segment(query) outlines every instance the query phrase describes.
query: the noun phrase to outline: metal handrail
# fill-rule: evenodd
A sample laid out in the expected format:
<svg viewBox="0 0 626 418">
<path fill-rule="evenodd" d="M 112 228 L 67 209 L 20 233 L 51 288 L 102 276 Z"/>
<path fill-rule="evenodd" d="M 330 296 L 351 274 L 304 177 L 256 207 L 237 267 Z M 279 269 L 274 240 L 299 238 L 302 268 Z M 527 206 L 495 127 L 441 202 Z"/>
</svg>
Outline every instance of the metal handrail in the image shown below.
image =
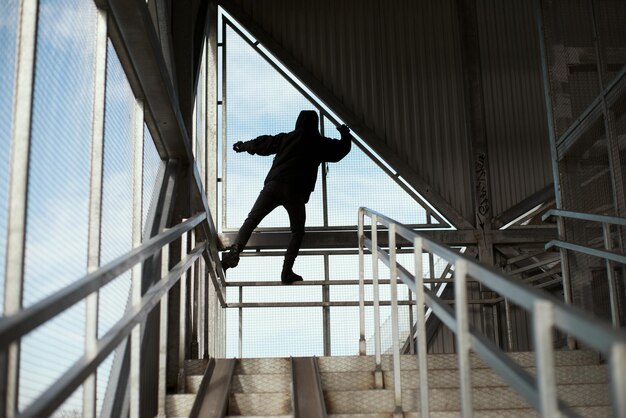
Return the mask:
<svg viewBox="0 0 626 418">
<path fill-rule="evenodd" d="M 551 240 L 545 246 L 546 250 L 553 247 L 559 247 L 563 253 L 568 250 L 604 259 L 607 273 L 612 326 L 619 329 L 620 325 L 618 296 L 618 291 L 613 269 L 612 262 L 626 264 L 626 255 L 613 252 L 613 245 L 611 237 L 611 225 L 626 226 L 626 218 L 611 216 L 577 212 L 560 209 L 551 209 L 542 216 L 543 221 L 553 216 L 562 219 L 568 219 L 602 223 L 604 251 L 599 249 L 559 240 Z"/>
<path fill-rule="evenodd" d="M 569 416 L 577 416 L 556 396 L 552 326 L 577 337 L 580 341 L 604 354 L 610 362 L 612 404 L 615 416 L 626 416 L 626 333 L 612 328 L 600 321 L 586 315 L 583 311 L 565 304 L 527 284 L 512 280 L 500 272 L 423 236 L 388 217 L 367 208 L 359 208 L 360 323 L 361 343 L 364 338 L 364 247 L 372 250 L 372 259 L 374 290 L 374 333 L 379 333 L 378 293 L 376 289 L 378 278 L 378 260 L 385 262 L 391 270 L 391 304 L 392 326 L 397 328 L 397 315 L 396 278 L 414 290 L 417 304 L 417 335 L 421 409 L 421 416 L 429 417 L 427 361 L 424 308 L 429 307 L 456 336 L 463 416 L 472 416 L 471 381 L 469 357 L 469 350 L 473 350 L 514 389 L 545 416 L 554 416 L 560 413 Z M 533 318 L 537 369 L 536 380 L 486 337 L 469 325 L 466 285 L 469 276 L 529 312 Z M 435 254 L 455 266 L 455 295 L 456 303 L 454 309 L 444 303 L 429 289 L 423 285 L 422 251 Z M 415 276 L 396 263 L 395 238 L 396 234 L 413 243 L 415 258 Z M 393 368 L 396 412 L 401 411 L 401 396 L 398 340 L 392 338 L 394 363 Z M 389 250 L 385 251 L 377 245 L 377 228 L 379 224 L 387 226 L 389 230 Z M 364 235 L 364 216 L 371 217 L 371 240 Z M 380 337 L 376 337 L 375 352 L 378 371 L 380 366 Z"/>
<path fill-rule="evenodd" d="M 602 215 L 578 212 L 560 209 L 551 209 L 542 215 L 542 221 L 546 221 L 549 217 L 557 217 L 573 219 L 590 221 L 610 224 L 615 225 L 626 226 L 626 218 L 623 218 L 614 216 Z"/>
<path fill-rule="evenodd" d="M 100 289 L 136 264 L 143 261 L 159 252 L 165 246 L 180 238 L 185 233 L 189 231 L 206 219 L 206 213 L 200 213 L 168 230 L 163 232 L 144 242 L 143 244 L 81 279 L 28 308 L 20 311 L 16 314 L 0 318 L 0 350 L 5 348 L 40 325 L 60 314 L 82 300 L 90 294 Z"/>
</svg>

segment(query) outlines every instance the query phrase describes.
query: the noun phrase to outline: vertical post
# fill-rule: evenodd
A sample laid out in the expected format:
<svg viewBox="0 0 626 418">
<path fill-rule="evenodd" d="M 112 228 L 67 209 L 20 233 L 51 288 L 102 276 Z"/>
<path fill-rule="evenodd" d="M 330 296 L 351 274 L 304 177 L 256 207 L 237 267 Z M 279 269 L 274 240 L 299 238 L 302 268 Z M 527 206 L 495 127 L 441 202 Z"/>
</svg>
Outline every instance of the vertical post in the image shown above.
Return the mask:
<svg viewBox="0 0 626 418">
<path fill-rule="evenodd" d="M 185 393 L 185 373 L 184 368 L 185 354 L 186 326 L 186 310 L 187 276 L 187 270 L 181 276 L 179 281 L 180 285 L 179 329 L 178 365 L 179 369 L 178 378 L 178 393 Z M 181 235 L 181 261 L 185 259 L 187 255 L 187 232 Z"/>
<path fill-rule="evenodd" d="M 140 247 L 142 236 L 142 196 L 143 176 L 144 110 L 142 101 L 136 99 L 134 113 L 134 136 L 133 181 L 132 230 L 132 242 L 133 248 Z M 131 392 L 130 403 L 130 418 L 140 417 L 140 386 L 141 364 L 141 329 L 143 322 L 135 326 L 131 333 L 130 387 Z M 135 309 L 141 304 L 142 270 L 142 263 L 138 263 L 131 269 L 132 291 L 132 305 Z"/>
<path fill-rule="evenodd" d="M 550 83 L 550 72 L 549 68 L 546 44 L 544 23 L 541 0 L 535 0 L 535 15 L 539 32 L 539 41 L 542 69 L 542 76 L 546 114 L 550 144 L 553 177 L 555 190 L 555 199 L 556 207 L 562 209 L 561 185 L 558 166 L 559 162 L 557 146 L 556 132 L 554 124 L 554 119 L 552 101 L 552 93 Z M 567 254 L 567 250 L 560 249 L 564 300 L 565 304 L 571 304 L 572 298 L 572 291 L 569 273 L 569 266 Z M 565 240 L 565 231 L 563 219 L 560 216 L 557 220 L 558 232 L 560 240 Z M 577 344 L 574 336 L 568 335 L 567 340 L 569 349 L 575 349 Z"/>
<path fill-rule="evenodd" d="M 14 315 L 22 309 L 25 242 L 26 234 L 27 196 L 33 89 L 36 44 L 37 12 L 38 4 L 37 0 L 22 0 L 20 4 L 16 47 L 17 55 L 11 138 L 11 151 L 8 205 L 6 260 L 5 267 L 4 316 Z M 19 374 L 19 339 L 10 345 L 7 350 L 1 353 L 0 363 L 3 368 L 0 385 L 0 417 L 13 418 L 17 413 Z"/>
<path fill-rule="evenodd" d="M 612 324 L 614 328 L 619 328 L 620 326 L 619 307 L 617 297 L 617 289 L 614 271 L 612 262 L 608 259 L 605 259 L 606 266 L 610 303 Z M 610 224 L 606 223 L 603 223 L 603 234 L 605 249 L 609 251 L 613 249 L 612 241 L 611 237 Z"/>
<path fill-rule="evenodd" d="M 378 271 L 378 248 L 377 229 L 378 219 L 377 215 L 372 215 L 371 217 L 372 239 L 372 261 L 373 283 L 373 297 L 374 329 L 375 351 L 375 387 L 379 389 L 383 388 L 382 362 L 381 351 L 380 318 Z"/>
<path fill-rule="evenodd" d="M 413 329 L 414 320 L 413 303 L 412 305 L 413 299 L 413 293 L 409 287 L 408 292 L 408 297 L 409 307 L 408 312 L 409 334 L 409 353 L 414 354 L 416 353 L 415 349 Z"/>
<path fill-rule="evenodd" d="M 426 340 L 425 311 L 423 260 L 423 239 L 419 237 L 414 239 L 415 267 L 415 277 L 416 291 L 415 296 L 416 300 L 417 330 L 417 345 L 418 365 L 420 396 L 420 409 L 422 418 L 429 418 L 428 379 L 427 352 Z"/>
<path fill-rule="evenodd" d="M 471 370 L 470 355 L 471 343 L 469 329 L 467 293 L 467 282 L 468 262 L 463 259 L 458 259 L 455 264 L 455 310 L 457 326 L 456 342 L 458 355 L 461 395 L 461 410 L 463 418 L 471 418 L 473 415 L 471 377 Z"/>
<path fill-rule="evenodd" d="M 242 351 L 243 347 L 243 321 L 242 317 L 243 311 L 243 287 L 239 285 L 239 307 L 238 312 L 239 310 L 238 321 L 238 355 L 240 359 L 243 358 Z"/>
<path fill-rule="evenodd" d="M 533 310 L 533 326 L 535 345 L 537 376 L 536 374 L 538 390 L 540 397 L 541 416 L 546 417 L 554 417 L 558 416 L 557 394 L 556 390 L 553 347 L 552 329 L 554 318 L 553 313 L 553 309 L 550 302 L 546 300 L 539 300 L 534 303 Z"/>
<path fill-rule="evenodd" d="M 614 344 L 610 353 L 610 379 L 612 391 L 611 395 L 613 408 L 613 416 L 618 417 L 622 417 L 626 416 L 626 344 L 622 342 Z"/>
<path fill-rule="evenodd" d="M 392 332 L 392 356 L 393 364 L 394 396 L 395 405 L 394 414 L 394 418 L 403 418 L 402 407 L 401 384 L 401 369 L 400 364 L 399 341 L 398 306 L 397 272 L 396 251 L 396 224 L 390 223 L 388 232 L 389 237 L 390 273 L 391 314 Z"/>
<path fill-rule="evenodd" d="M 226 203 L 227 199 L 227 158 L 226 158 L 228 149 L 227 144 L 227 42 L 226 40 L 227 36 L 225 19 L 222 19 L 222 40 L 221 44 L 222 62 L 222 134 L 222 175 L 221 179 L 222 187 L 222 228 L 227 228 L 227 223 Z"/>
<path fill-rule="evenodd" d="M 504 301 L 505 309 L 505 325 L 506 343 L 506 347 L 509 352 L 513 351 L 513 343 L 512 324 L 511 309 L 509 299 L 505 297 Z"/>
<path fill-rule="evenodd" d="M 158 418 L 166 418 L 165 406 L 166 400 L 166 380 L 168 328 L 168 301 L 169 293 L 167 293 L 161 298 L 160 305 L 160 319 L 159 342 L 159 358 L 158 391 Z M 161 251 L 161 280 L 166 280 L 169 272 L 169 245 L 165 245 Z"/>
<path fill-rule="evenodd" d="M 191 358 L 198 358 L 198 288 L 197 267 L 197 263 L 195 260 L 190 267 L 190 287 L 189 291 L 190 295 L 189 301 L 190 311 L 190 326 L 191 352 L 190 354 Z M 195 230 L 190 230 L 190 251 L 194 249 L 196 245 L 196 235 Z"/>
<path fill-rule="evenodd" d="M 324 356 L 331 356 L 331 335 L 330 306 L 328 305 L 330 301 L 330 290 L 329 285 L 326 284 L 322 286 L 322 301 L 324 305 L 322 308 L 323 312 L 323 336 Z M 321 166 L 322 174 L 322 188 L 323 210 L 323 226 L 328 228 L 328 205 L 327 182 L 327 164 L 323 162 Z M 323 255 L 324 261 L 324 281 L 330 281 L 329 262 L 329 254 Z M 320 132 L 323 137 L 325 134 L 325 118 L 323 113 L 318 109 L 320 124 Z"/>
<path fill-rule="evenodd" d="M 366 355 L 365 324 L 365 308 L 364 273 L 364 251 L 363 247 L 364 241 L 364 220 L 365 212 L 364 208 L 360 208 L 358 212 L 358 246 L 359 268 L 359 328 L 360 332 L 359 343 L 359 355 L 364 356 Z"/>
<path fill-rule="evenodd" d="M 96 34 L 94 62 L 94 86 L 92 132 L 90 189 L 89 204 L 88 249 L 87 272 L 91 273 L 97 270 L 100 264 L 101 216 L 103 161 L 104 121 L 107 48 L 107 11 L 99 8 L 97 12 Z M 97 348 L 99 290 L 89 295 L 86 299 L 85 340 L 85 355 L 89 358 L 95 357 Z M 96 406 L 97 372 L 88 377 L 83 384 L 83 418 L 95 418 L 97 413 Z"/>
</svg>

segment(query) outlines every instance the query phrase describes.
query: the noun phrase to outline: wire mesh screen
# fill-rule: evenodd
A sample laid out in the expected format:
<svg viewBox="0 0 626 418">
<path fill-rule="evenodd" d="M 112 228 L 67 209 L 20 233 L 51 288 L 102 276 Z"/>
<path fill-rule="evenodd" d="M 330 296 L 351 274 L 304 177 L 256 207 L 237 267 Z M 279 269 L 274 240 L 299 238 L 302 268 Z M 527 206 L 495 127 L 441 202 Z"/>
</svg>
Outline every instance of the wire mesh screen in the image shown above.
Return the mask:
<svg viewBox="0 0 626 418">
<path fill-rule="evenodd" d="M 0 273 L 0 316 L 3 315 L 4 305 L 4 278 L 7 230 L 9 165 L 11 142 L 11 133 L 15 71 L 16 40 L 18 4 L 18 0 L 8 0 L 0 3 L 0 126 L 4 127 L 0 132 Z"/>
<path fill-rule="evenodd" d="M 106 78 L 105 125 L 103 178 L 102 213 L 101 265 L 103 265 L 130 251 L 132 247 L 132 202 L 133 184 L 132 180 L 134 119 L 135 99 L 122 67 L 110 39 L 108 43 Z M 127 303 L 130 286 L 130 272 L 126 272 L 104 287 L 100 293 L 99 316 L 99 335 L 103 335 L 123 314 Z"/>
<path fill-rule="evenodd" d="M 588 107 L 598 94 L 600 86 L 598 75 L 598 66 L 594 44 L 592 13 L 589 0 L 543 0 L 543 14 L 550 79 L 552 94 L 554 119 L 556 132 L 558 136 L 562 135 L 575 119 Z"/>
<path fill-rule="evenodd" d="M 615 215 L 607 141 L 603 119 L 599 118 L 593 125 L 577 142 L 567 153 L 560 165 L 563 205 L 564 209 L 580 212 L 610 215 Z M 604 260 L 579 253 L 568 252 L 569 268 L 574 303 L 593 312 L 592 283 L 592 277 L 602 273 L 606 274 Z M 601 224 L 585 222 L 574 220 L 566 220 L 565 227 L 567 241 L 586 246 L 597 248 L 604 248 L 603 233 Z"/>
<path fill-rule="evenodd" d="M 93 101 L 92 86 L 95 17 L 97 12 L 93 3 L 76 0 L 53 1 L 45 0 L 39 3 L 37 38 L 37 51 L 34 84 L 27 206 L 26 253 L 24 263 L 23 303 L 26 308 L 86 275 L 87 255 L 87 240 L 91 129 Z M 20 361 L 19 404 L 22 409 L 43 392 L 82 355 L 84 344 L 84 303 L 80 303 L 29 334 L 22 340 Z M 70 398 L 69 403 L 80 406 L 80 399 Z"/>
<path fill-rule="evenodd" d="M 157 176 L 162 164 L 162 161 L 156 147 L 152 136 L 147 126 L 144 123 L 144 131 L 143 180 L 142 193 L 143 191 L 142 222 L 142 227 L 145 231 L 146 223 L 146 219 L 149 211 L 158 195 L 160 184 L 157 184 Z"/>
<path fill-rule="evenodd" d="M 339 226 L 356 225 L 358 208 L 365 207 L 378 211 L 404 224 L 426 224 L 426 211 L 359 148 L 353 144 L 351 151 L 343 160 L 336 164 L 329 164 L 327 177 L 328 191 L 328 217 L 330 226 Z M 340 138 L 335 126 L 326 118 L 324 133 L 326 137 Z"/>
<path fill-rule="evenodd" d="M 594 10 L 597 21 L 602 23 L 597 25 L 599 40 L 600 53 L 603 61 L 603 77 L 604 87 L 607 87 L 626 63 L 626 25 L 624 25 L 624 20 L 626 16 L 626 2 L 619 0 L 594 0 Z"/>
<path fill-rule="evenodd" d="M 315 108 L 250 46 L 237 34 L 229 28 L 225 35 L 227 68 L 226 81 L 227 107 L 227 135 L 225 139 L 224 156 L 226 167 L 226 176 L 224 193 L 226 221 L 224 228 L 239 228 L 254 203 L 272 163 L 272 157 L 263 157 L 246 153 L 237 154 L 231 149 L 235 142 L 253 139 L 261 135 L 272 135 L 293 130 L 300 110 Z M 306 226 L 322 226 L 323 220 L 321 187 L 318 181 L 316 189 L 311 196 L 307 206 Z M 259 227 L 289 227 L 287 212 L 280 207 L 262 221 Z"/>
</svg>

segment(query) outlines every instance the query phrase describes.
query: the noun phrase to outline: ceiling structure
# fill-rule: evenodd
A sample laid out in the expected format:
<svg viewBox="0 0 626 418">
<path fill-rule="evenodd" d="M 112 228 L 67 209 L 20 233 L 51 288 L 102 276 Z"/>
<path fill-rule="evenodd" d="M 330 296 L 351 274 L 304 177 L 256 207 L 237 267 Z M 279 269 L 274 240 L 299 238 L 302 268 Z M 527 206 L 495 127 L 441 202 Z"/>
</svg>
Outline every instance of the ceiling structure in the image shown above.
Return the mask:
<svg viewBox="0 0 626 418">
<path fill-rule="evenodd" d="M 514 0 L 473 2 L 468 0 L 416 1 L 349 0 L 308 2 L 303 0 L 224 0 L 221 6 L 278 59 L 438 210 L 458 228 L 468 228 L 477 224 L 476 216 L 482 204 L 488 204 L 490 216 L 496 217 L 533 208 L 534 197 L 550 195 L 552 176 L 542 83 L 538 34 L 532 5 Z"/>
</svg>

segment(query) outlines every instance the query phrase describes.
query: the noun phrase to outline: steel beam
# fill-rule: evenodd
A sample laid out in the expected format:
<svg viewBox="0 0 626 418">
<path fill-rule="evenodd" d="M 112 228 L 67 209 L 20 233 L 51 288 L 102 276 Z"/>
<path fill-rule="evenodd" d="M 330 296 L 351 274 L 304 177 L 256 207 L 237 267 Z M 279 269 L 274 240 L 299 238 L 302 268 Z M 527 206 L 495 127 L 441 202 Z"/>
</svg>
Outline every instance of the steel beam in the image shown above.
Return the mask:
<svg viewBox="0 0 626 418">
<path fill-rule="evenodd" d="M 109 33 L 126 73 L 135 97 L 144 101 L 146 112 L 146 120 L 155 139 L 161 157 L 177 158 L 186 163 L 193 162 L 190 138 L 185 129 L 185 125 L 178 100 L 151 17 L 145 2 L 121 0 L 106 0 L 106 6 L 109 11 L 110 23 Z"/>
<path fill-rule="evenodd" d="M 489 234 L 494 245 L 515 244 L 543 244 L 557 237 L 556 226 L 546 227 L 528 227 L 512 228 L 504 230 L 491 230 Z M 356 231 L 308 231 L 305 235 L 301 248 L 305 250 L 323 248 L 333 249 L 346 248 L 357 248 L 357 236 Z M 481 232 L 473 229 L 466 230 L 430 230 L 418 231 L 421 235 L 445 245 L 452 246 L 475 246 L 478 241 L 476 234 Z M 260 250 L 285 249 L 290 238 L 290 231 L 282 232 L 256 232 L 252 234 L 246 248 Z M 224 246 L 231 245 L 236 236 L 236 232 L 228 232 L 220 234 L 220 240 Z M 379 241 L 381 246 L 388 246 L 386 232 L 379 232 Z M 411 245 L 408 241 L 398 238 L 398 245 L 406 247 Z"/>
</svg>

